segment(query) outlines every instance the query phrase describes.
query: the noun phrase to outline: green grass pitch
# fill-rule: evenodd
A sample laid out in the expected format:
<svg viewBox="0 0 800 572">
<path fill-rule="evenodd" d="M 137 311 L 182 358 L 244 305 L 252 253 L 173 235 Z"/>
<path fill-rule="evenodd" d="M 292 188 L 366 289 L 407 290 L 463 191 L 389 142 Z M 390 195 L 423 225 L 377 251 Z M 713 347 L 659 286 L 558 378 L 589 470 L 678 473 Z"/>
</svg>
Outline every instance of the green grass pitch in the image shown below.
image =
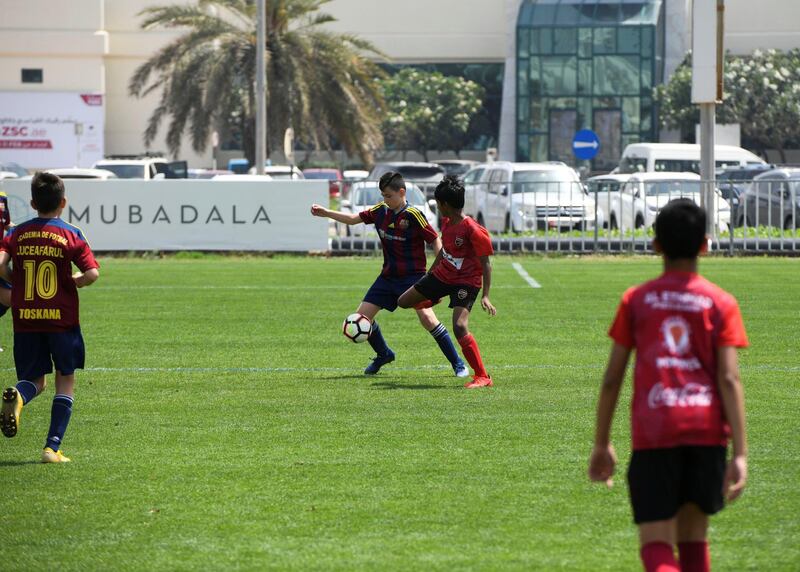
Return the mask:
<svg viewBox="0 0 800 572">
<path fill-rule="evenodd" d="M 102 259 L 101 281 L 81 293 L 82 326 L 87 344 L 87 371 L 78 372 L 75 409 L 63 449 L 74 461 L 61 467 L 38 464 L 48 424 L 52 385 L 23 411 L 18 437 L 0 440 L 0 570 L 254 570 L 639 570 L 637 542 L 623 477 L 629 451 L 629 380 L 618 408 L 613 435 L 621 463 L 613 490 L 589 483 L 586 474 L 598 388 L 610 344 L 605 334 L 623 289 L 655 276 L 661 269 L 657 258 L 583 258 L 495 257 L 491 297 L 499 312 L 495 318 L 473 311 L 471 326 L 497 387 L 487 390 L 465 391 L 411 311 L 381 312 L 379 322 L 398 359 L 375 378 L 360 374 L 371 356 L 369 346 L 349 343 L 338 330 L 379 271 L 380 258 L 221 257 L 156 259 Z M 750 481 L 743 497 L 712 520 L 711 545 L 714 570 L 798 570 L 800 566 L 800 445 L 798 441 L 800 298 L 800 259 L 715 258 L 702 260 L 701 271 L 739 298 L 752 346 L 740 355 L 746 394 L 750 445 Z M 14 382 L 10 319 L 0 320 L 4 386 Z M 533 290 L 511 266 L 516 261 L 543 286 Z M 451 330 L 450 312 L 442 303 L 435 311 Z"/>
</svg>

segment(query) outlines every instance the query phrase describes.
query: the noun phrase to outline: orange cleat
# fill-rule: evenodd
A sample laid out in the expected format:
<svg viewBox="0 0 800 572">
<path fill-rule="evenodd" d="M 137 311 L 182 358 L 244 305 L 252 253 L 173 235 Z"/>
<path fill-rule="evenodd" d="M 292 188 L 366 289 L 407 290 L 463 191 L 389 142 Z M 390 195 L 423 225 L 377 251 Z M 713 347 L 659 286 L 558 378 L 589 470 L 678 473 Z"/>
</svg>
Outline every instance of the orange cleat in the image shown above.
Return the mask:
<svg viewBox="0 0 800 572">
<path fill-rule="evenodd" d="M 470 389 L 484 387 L 492 387 L 493 383 L 491 377 L 475 376 L 472 381 L 464 385 L 464 387 Z"/>
</svg>

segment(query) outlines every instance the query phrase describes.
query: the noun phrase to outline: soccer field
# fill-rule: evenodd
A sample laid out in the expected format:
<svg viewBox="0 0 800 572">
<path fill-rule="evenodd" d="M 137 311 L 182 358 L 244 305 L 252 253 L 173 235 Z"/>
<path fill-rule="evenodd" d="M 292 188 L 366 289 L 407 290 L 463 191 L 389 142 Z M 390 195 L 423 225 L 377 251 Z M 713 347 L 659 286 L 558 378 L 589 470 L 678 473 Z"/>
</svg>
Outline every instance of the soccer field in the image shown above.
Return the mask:
<svg viewBox="0 0 800 572">
<path fill-rule="evenodd" d="M 499 313 L 492 319 L 476 307 L 470 324 L 496 385 L 492 389 L 465 391 L 412 311 L 381 312 L 377 319 L 398 359 L 372 378 L 361 374 L 372 354 L 368 344 L 353 345 L 340 334 L 341 320 L 354 309 L 381 267 L 379 258 L 175 256 L 162 260 L 101 258 L 101 279 L 81 294 L 82 327 L 87 345 L 87 369 L 77 374 L 75 409 L 63 448 L 73 463 L 41 466 L 38 458 L 46 436 L 53 384 L 23 411 L 18 437 L 0 440 L 0 570 L 216 570 L 220 569 L 455 570 L 636 570 L 641 565 L 623 477 L 629 452 L 629 377 L 616 414 L 613 437 L 621 463 L 613 490 L 589 483 L 586 476 L 598 389 L 610 344 L 605 334 L 624 288 L 658 275 L 661 262 L 655 258 L 583 258 L 495 257 L 491 298 Z M 751 478 L 743 497 L 712 520 L 711 547 L 714 570 L 800 570 L 800 444 L 797 437 L 800 402 L 800 259 L 715 258 L 701 260 L 701 272 L 738 297 L 752 346 L 740 355 L 748 418 Z M 10 318 L 1 320 L 3 386 L 14 383 Z M 534 290 L 511 264 L 516 262 L 542 286 Z M 451 331 L 450 312 L 443 303 L 435 311 Z"/>
</svg>

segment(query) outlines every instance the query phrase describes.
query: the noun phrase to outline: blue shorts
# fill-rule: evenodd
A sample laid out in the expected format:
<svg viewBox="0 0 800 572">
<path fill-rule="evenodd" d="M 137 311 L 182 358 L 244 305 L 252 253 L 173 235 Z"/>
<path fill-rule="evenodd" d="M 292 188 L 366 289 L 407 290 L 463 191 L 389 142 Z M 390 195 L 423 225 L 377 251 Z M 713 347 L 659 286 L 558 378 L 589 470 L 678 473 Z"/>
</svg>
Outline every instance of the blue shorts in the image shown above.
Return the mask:
<svg viewBox="0 0 800 572">
<path fill-rule="evenodd" d="M 377 278 L 364 297 L 363 301 L 376 305 L 391 312 L 395 310 L 398 306 L 397 302 L 400 296 L 417 282 L 425 273 L 419 273 L 402 277 L 392 278 L 388 278 L 381 276 Z"/>
<path fill-rule="evenodd" d="M 53 364 L 57 371 L 64 375 L 73 374 L 75 370 L 84 368 L 85 356 L 85 347 L 79 325 L 66 332 L 14 332 L 14 356 L 18 380 L 33 380 L 53 372 Z"/>
</svg>

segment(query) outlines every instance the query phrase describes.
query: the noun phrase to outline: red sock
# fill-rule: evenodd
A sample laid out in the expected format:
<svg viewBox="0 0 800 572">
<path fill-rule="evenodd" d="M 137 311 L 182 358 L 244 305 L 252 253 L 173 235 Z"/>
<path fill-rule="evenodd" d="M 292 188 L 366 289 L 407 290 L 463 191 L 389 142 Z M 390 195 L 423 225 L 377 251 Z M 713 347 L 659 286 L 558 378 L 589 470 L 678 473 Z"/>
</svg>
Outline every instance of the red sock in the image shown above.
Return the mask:
<svg viewBox="0 0 800 572">
<path fill-rule="evenodd" d="M 489 377 L 484 367 L 477 343 L 472 335 L 468 333 L 458 340 L 464 355 L 474 372 L 476 377 Z"/>
<path fill-rule="evenodd" d="M 680 563 L 682 572 L 710 572 L 710 557 L 708 541 L 697 541 L 695 542 L 679 542 L 678 547 Z"/>
<path fill-rule="evenodd" d="M 682 572 L 675 559 L 672 545 L 664 542 L 651 542 L 641 547 L 640 554 L 646 572 Z"/>
</svg>

